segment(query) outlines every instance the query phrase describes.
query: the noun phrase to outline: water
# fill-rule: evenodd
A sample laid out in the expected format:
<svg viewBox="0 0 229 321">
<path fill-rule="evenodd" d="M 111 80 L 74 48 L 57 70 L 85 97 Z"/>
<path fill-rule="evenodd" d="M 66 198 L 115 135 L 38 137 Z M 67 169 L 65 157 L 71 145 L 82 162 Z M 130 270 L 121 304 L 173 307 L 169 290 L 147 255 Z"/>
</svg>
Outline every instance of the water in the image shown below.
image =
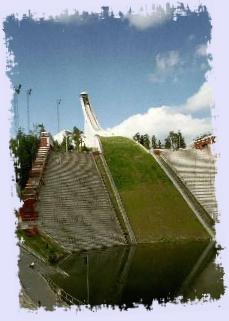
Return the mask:
<svg viewBox="0 0 229 321">
<path fill-rule="evenodd" d="M 60 264 L 60 268 L 68 274 L 68 277 L 62 273 L 52 273 L 47 277 L 52 280 L 52 285 L 59 289 L 60 298 L 69 304 L 83 304 L 87 305 L 91 308 L 103 305 L 112 306 L 117 306 L 121 309 L 128 309 L 142 304 L 148 309 L 152 308 L 152 305 L 155 299 L 160 303 L 173 302 L 179 302 L 183 303 L 195 300 L 217 300 L 224 294 L 223 273 L 223 269 L 214 262 L 217 255 L 217 250 L 214 243 L 208 243 L 199 241 L 191 242 L 167 243 L 159 243 L 148 245 L 129 246 L 124 246 L 100 250 L 96 250 L 72 255 L 66 259 Z"/>
</svg>

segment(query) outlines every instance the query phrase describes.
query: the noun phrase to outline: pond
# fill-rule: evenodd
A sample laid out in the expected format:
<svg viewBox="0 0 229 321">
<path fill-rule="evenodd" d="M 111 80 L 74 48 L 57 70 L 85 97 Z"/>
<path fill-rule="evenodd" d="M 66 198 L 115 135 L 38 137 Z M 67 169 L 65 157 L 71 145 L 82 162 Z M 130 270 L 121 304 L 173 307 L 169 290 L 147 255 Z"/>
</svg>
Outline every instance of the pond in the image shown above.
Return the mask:
<svg viewBox="0 0 229 321">
<path fill-rule="evenodd" d="M 149 245 L 127 246 L 123 246 L 74 254 L 65 259 L 60 265 L 60 268 L 67 273 L 52 273 L 48 276 L 51 281 L 52 286 L 57 290 L 62 300 L 70 304 L 83 304 L 87 305 L 91 308 L 103 305 L 112 306 L 117 306 L 121 309 L 128 309 L 142 304 L 148 309 L 152 308 L 154 299 L 163 304 L 167 302 L 179 302 L 184 303 L 195 300 L 217 300 L 224 294 L 223 271 L 222 267 L 216 264 L 215 260 L 219 252 L 213 242 L 195 241 L 184 241 L 176 243 L 157 243 Z"/>
</svg>

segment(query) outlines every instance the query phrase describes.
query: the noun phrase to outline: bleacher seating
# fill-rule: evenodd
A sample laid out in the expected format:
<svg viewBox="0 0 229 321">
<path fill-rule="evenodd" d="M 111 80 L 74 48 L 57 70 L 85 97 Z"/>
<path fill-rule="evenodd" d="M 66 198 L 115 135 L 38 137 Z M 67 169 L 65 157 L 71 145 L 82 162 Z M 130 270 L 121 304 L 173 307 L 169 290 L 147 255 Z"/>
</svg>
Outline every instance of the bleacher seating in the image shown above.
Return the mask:
<svg viewBox="0 0 229 321">
<path fill-rule="evenodd" d="M 169 165 L 173 168 L 176 173 L 185 184 L 199 202 L 214 220 L 217 220 L 217 204 L 215 196 L 215 174 L 216 176 L 215 157 L 211 153 L 210 149 L 207 147 L 201 150 L 193 149 L 179 150 L 177 151 L 163 150 L 162 155 Z"/>
<path fill-rule="evenodd" d="M 76 250 L 97 248 L 122 244 L 126 242 L 114 210 L 110 201 L 109 196 L 94 162 L 92 154 L 71 152 L 65 153 L 51 151 L 48 162 L 45 169 L 43 178 L 44 184 L 40 189 L 39 198 L 36 204 L 36 208 L 39 214 L 38 223 L 39 229 L 42 230 L 68 250 L 72 251 Z"/>
</svg>

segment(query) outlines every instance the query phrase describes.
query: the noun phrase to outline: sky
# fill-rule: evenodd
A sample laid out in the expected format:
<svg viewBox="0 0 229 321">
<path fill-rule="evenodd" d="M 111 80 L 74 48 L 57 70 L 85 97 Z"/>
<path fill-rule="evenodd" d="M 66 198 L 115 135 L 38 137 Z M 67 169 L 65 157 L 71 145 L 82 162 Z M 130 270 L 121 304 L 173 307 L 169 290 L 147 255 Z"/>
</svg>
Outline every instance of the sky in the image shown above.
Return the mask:
<svg viewBox="0 0 229 321">
<path fill-rule="evenodd" d="M 74 125 L 83 130 L 84 122 L 79 100 L 80 91 L 87 91 L 93 108 L 102 127 L 110 130 L 116 134 L 132 137 L 136 132 L 154 134 L 162 140 L 170 130 L 181 130 L 188 142 L 197 136 L 211 131 L 211 110 L 213 103 L 210 89 L 206 81 L 207 75 L 211 68 L 211 55 L 206 51 L 211 38 L 211 22 L 207 9 L 202 7 L 191 10 L 187 7 L 173 7 L 169 5 L 141 8 L 137 11 L 115 12 L 103 8 L 98 12 L 72 12 L 64 11 L 61 15 L 36 19 L 32 12 L 26 12 L 22 19 L 18 19 L 16 15 L 8 16 L 5 21 L 4 28 L 9 54 L 8 73 L 13 87 L 21 84 L 22 88 L 18 97 L 19 111 L 19 125 L 27 131 L 26 92 L 31 87 L 30 112 L 31 123 L 43 123 L 49 132 L 57 134 L 56 100 L 61 98 L 60 111 L 60 129 L 71 129 Z"/>
<path fill-rule="evenodd" d="M 227 30 L 229 4 L 228 0 L 223 0 L 220 7 L 217 1 L 203 0 L 207 5 L 211 13 L 213 23 L 211 49 L 213 53 L 214 72 L 211 72 L 210 82 L 214 89 L 214 97 L 216 101 L 216 128 L 217 134 L 216 151 L 221 155 L 218 159 L 218 173 L 216 181 L 221 223 L 217 225 L 217 237 L 219 244 L 228 249 L 228 234 L 225 228 L 228 224 L 228 204 L 227 199 L 228 179 L 226 174 L 228 169 L 229 155 L 226 148 L 228 133 L 228 109 L 226 108 L 228 99 L 228 89 L 227 72 L 229 49 L 225 30 Z M 14 217 L 10 215 L 2 215 L 2 226 L 9 226 L 2 230 L 1 234 L 2 240 L 1 244 L 7 244 L 7 248 L 12 255 L 8 256 L 9 265 L 1 265 L 4 276 L 2 280 L 6 294 L 4 298 L 11 297 L 10 303 L 5 299 L 2 314 L 10 319 L 30 320 L 31 318 L 38 320 L 50 319 L 61 320 L 75 320 L 76 316 L 75 310 L 67 311 L 58 309 L 48 316 L 45 310 L 35 314 L 27 313 L 18 307 L 18 292 L 20 288 L 17 273 L 17 257 L 18 253 L 14 231 L 15 227 Z M 2 191 L 4 196 L 3 209 L 5 213 L 12 212 L 18 201 L 17 197 L 12 198 L 12 189 L 13 165 L 8 151 L 8 102 L 10 94 L 7 81 L 4 75 L 5 67 L 5 50 L 2 27 L 0 31 L 2 42 L 0 48 L 1 54 L 0 65 L 3 71 L 0 76 L 2 104 L 7 108 L 0 108 L 1 130 L 2 143 L 0 144 L 1 154 L 1 159 L 4 169 L 2 173 Z M 185 306 L 175 304 L 154 307 L 153 316 L 158 320 L 167 320 L 169 315 L 171 320 L 194 319 L 207 318 L 214 321 L 218 316 L 222 320 L 227 320 L 228 310 L 228 290 L 220 301 L 203 303 Z M 92 1 L 88 0 L 56 0 L 54 6 L 52 1 L 42 0 L 38 1 L 24 0 L 17 2 L 13 0 L 8 0 L 1 3 L 0 18 L 5 18 L 6 14 L 16 12 L 20 15 L 30 7 L 41 16 L 43 12 L 51 14 L 56 14 L 66 7 L 70 10 L 75 6 L 89 10 L 97 10 L 101 0 Z M 156 90 L 154 82 L 151 87 L 154 92 L 151 96 L 150 104 L 142 104 L 127 117 L 120 116 L 121 121 L 116 120 L 114 114 L 109 117 L 102 112 L 100 114 L 100 121 L 105 128 L 119 125 L 133 115 L 144 115 L 151 107 L 155 108 L 163 104 L 165 97 L 162 87 L 162 102 L 156 104 L 155 97 Z M 77 319 L 82 320 L 107 320 L 116 320 L 121 318 L 118 311 L 104 309 L 96 314 L 85 309 L 81 314 L 77 313 Z M 84 125 L 78 101 L 78 88 L 75 84 L 72 103 L 66 108 L 75 114 L 67 119 L 67 126 L 71 127 L 71 123 Z M 150 4 L 151 0 L 107 0 L 117 12 L 121 9 L 126 13 L 129 7 L 126 3 L 131 2 L 131 7 L 135 2 L 135 12 L 143 2 Z M 124 313 L 125 320 L 137 320 L 141 319 L 152 320 L 152 314 L 140 307 Z M 37 106 L 41 106 L 38 101 L 42 96 L 37 88 L 33 87 L 33 95 L 31 99 L 32 117 L 38 121 L 43 119 Z M 228 251 L 222 251 L 218 260 L 223 264 L 225 272 L 225 283 L 228 284 L 228 275 L 229 268 Z M 49 108 L 53 107 L 52 117 L 46 117 L 48 129 L 55 132 L 56 118 L 53 103 L 41 105 Z M 204 81 L 198 81 L 193 89 L 181 99 L 181 106 L 185 104 L 186 99 L 198 93 L 197 86 L 205 83 L 206 71 L 201 72 Z M 202 34 L 202 25 L 195 21 L 186 34 L 185 38 L 192 40 L 193 29 Z M 96 99 L 100 99 L 99 92 L 97 97 L 89 92 L 94 108 L 98 116 L 99 105 L 95 104 Z M 207 25 L 206 29 L 203 33 L 209 38 L 210 27 L 208 16 L 204 20 Z M 20 98 L 21 114 L 25 109 L 25 98 L 22 93 Z M 154 70 L 155 55 L 151 55 L 150 72 Z M 203 115 L 190 113 L 194 119 L 208 119 Z M 176 114 L 177 106 L 172 100 L 168 104 Z M 200 1 L 188 0 L 187 2 L 193 6 L 197 6 Z M 23 91 L 27 85 L 19 76 L 14 82 L 23 82 Z M 11 32 L 7 31 L 5 26 L 7 37 L 16 36 Z M 209 99 L 209 95 L 204 95 L 202 90 L 202 99 Z M 202 100 L 196 97 L 196 107 Z M 192 54 L 195 49 L 190 44 Z M 177 29 L 181 23 L 178 18 Z M 22 78 L 23 71 L 21 68 L 20 74 Z M 55 93 L 54 105 L 57 96 Z M 35 63 L 39 61 L 36 56 Z M 68 112 L 62 116 L 67 117 Z M 182 33 L 185 28 L 180 28 Z M 36 90 L 39 95 L 35 96 Z M 200 39 L 198 33 L 196 38 Z M 186 115 L 183 109 L 182 114 Z M 183 90 L 179 90 L 179 95 Z"/>
</svg>

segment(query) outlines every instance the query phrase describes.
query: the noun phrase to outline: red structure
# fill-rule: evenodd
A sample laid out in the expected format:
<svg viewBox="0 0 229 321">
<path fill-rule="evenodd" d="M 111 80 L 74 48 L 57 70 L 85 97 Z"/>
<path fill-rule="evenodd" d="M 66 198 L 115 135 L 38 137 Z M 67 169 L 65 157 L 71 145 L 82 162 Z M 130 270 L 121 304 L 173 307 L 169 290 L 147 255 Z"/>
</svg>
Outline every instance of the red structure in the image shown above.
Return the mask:
<svg viewBox="0 0 229 321">
<path fill-rule="evenodd" d="M 159 149 L 154 149 L 153 152 L 154 154 L 160 156 L 161 154 L 161 150 Z"/>
<path fill-rule="evenodd" d="M 20 209 L 19 212 L 20 218 L 21 216 L 22 221 L 35 221 L 37 219 L 38 215 L 38 214 L 35 210 L 34 206 L 36 201 L 36 199 L 31 197 L 25 200 L 24 199 L 23 205 Z"/>
<path fill-rule="evenodd" d="M 216 142 L 215 141 L 216 137 L 212 135 L 208 135 L 210 136 L 205 136 L 201 138 L 197 139 L 193 142 L 193 148 L 198 149 L 202 149 L 207 146 L 212 144 Z"/>
<path fill-rule="evenodd" d="M 22 221 L 30 222 L 31 221 L 36 221 L 38 214 L 35 209 L 35 204 L 37 199 L 40 186 L 43 182 L 42 177 L 44 170 L 48 157 L 49 151 L 52 144 L 51 138 L 47 132 L 42 132 L 40 136 L 39 148 L 38 149 L 35 161 L 33 162 L 32 167 L 29 174 L 29 178 L 24 190 L 23 197 L 22 196 L 23 202 L 23 206 L 19 210 L 19 216 Z M 32 234 L 37 233 L 37 229 L 32 226 L 33 232 Z"/>
</svg>

